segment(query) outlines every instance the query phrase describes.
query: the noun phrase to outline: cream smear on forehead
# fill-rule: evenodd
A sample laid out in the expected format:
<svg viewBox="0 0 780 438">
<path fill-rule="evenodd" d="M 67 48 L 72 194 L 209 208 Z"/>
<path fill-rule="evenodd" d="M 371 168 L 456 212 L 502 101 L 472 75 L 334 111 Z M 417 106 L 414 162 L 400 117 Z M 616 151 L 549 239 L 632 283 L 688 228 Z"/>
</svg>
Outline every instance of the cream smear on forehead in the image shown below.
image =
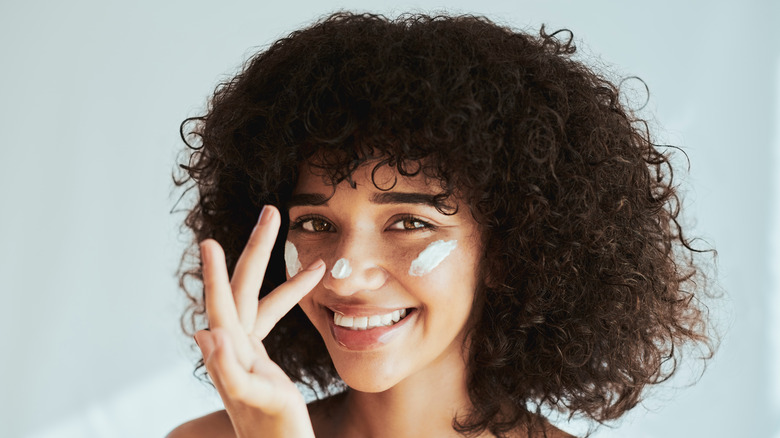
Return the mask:
<svg viewBox="0 0 780 438">
<path fill-rule="evenodd" d="M 448 241 L 438 240 L 428 245 L 411 264 L 409 271 L 409 275 L 416 276 L 422 276 L 430 272 L 440 264 L 457 246 L 457 240 Z"/>
<path fill-rule="evenodd" d="M 290 277 L 294 277 L 302 268 L 299 258 L 297 249 L 293 243 L 288 240 L 285 243 L 285 247 L 284 256 L 287 272 Z"/>
<path fill-rule="evenodd" d="M 331 271 L 331 275 L 336 279 L 345 279 L 351 274 L 352 270 L 348 260 L 345 258 L 340 258 L 334 265 Z"/>
</svg>

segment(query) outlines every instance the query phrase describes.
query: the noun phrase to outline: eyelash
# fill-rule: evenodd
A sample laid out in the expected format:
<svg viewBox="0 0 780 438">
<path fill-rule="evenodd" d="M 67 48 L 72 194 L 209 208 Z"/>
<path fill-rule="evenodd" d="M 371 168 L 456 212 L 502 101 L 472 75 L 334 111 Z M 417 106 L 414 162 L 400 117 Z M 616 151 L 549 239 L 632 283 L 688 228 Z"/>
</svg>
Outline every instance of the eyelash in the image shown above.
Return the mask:
<svg viewBox="0 0 780 438">
<path fill-rule="evenodd" d="M 423 225 L 417 228 L 407 229 L 394 229 L 389 231 L 415 232 L 418 231 L 432 231 L 437 229 L 437 226 L 412 215 L 403 215 L 393 222 L 391 226 L 406 221 L 419 223 L 419 224 Z M 327 223 L 330 227 L 334 227 L 325 217 L 318 215 L 305 215 L 297 219 L 290 224 L 289 229 L 291 230 L 303 229 L 304 224 L 310 221 L 319 220 Z M 302 231 L 313 233 L 332 232 L 330 231 L 314 231 L 304 230 Z"/>
<path fill-rule="evenodd" d="M 391 224 L 394 225 L 398 223 L 407 221 L 420 223 L 422 226 L 418 228 L 398 230 L 391 230 L 394 231 L 404 231 L 408 232 L 423 231 L 427 230 L 430 231 L 436 230 L 436 226 L 415 216 L 411 215 L 403 215 Z"/>
<path fill-rule="evenodd" d="M 327 223 L 332 227 L 334 226 L 324 217 L 319 215 L 306 215 L 302 216 L 291 223 L 288 230 L 293 230 L 302 229 L 303 225 L 307 222 L 314 220 L 320 220 Z M 308 230 L 302 230 L 308 232 L 312 232 Z M 315 233 L 318 231 L 312 231 Z"/>
</svg>

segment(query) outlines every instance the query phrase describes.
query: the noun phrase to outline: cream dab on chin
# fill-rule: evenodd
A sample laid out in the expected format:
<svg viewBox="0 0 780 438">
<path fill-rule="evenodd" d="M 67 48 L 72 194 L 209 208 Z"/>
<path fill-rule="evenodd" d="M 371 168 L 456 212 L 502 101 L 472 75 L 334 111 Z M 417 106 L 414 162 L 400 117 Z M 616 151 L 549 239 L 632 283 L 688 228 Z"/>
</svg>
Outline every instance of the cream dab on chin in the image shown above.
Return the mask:
<svg viewBox="0 0 780 438">
<path fill-rule="evenodd" d="M 440 264 L 457 246 L 457 240 L 448 241 L 438 240 L 428 245 L 411 264 L 409 271 L 409 275 L 414 276 L 422 276 L 430 272 Z"/>
<path fill-rule="evenodd" d="M 336 279 L 345 279 L 351 274 L 352 270 L 348 260 L 345 258 L 340 258 L 334 265 L 331 271 L 331 275 Z"/>
<path fill-rule="evenodd" d="M 299 258 L 297 249 L 293 243 L 288 240 L 285 244 L 284 258 L 288 275 L 291 277 L 295 276 L 302 268 Z"/>
</svg>

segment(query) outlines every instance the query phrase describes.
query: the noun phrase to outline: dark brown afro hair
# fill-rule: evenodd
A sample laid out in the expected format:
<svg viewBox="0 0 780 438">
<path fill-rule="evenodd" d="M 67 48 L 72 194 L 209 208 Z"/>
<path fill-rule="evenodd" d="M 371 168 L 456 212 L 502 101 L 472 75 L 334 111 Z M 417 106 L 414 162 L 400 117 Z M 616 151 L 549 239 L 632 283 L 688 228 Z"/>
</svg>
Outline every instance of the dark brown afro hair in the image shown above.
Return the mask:
<svg viewBox="0 0 780 438">
<path fill-rule="evenodd" d="M 403 175 L 422 173 L 441 181 L 443 211 L 447 197 L 456 193 L 482 226 L 485 245 L 479 303 L 470 336 L 468 383 L 472 409 L 453 419 L 453 428 L 467 435 L 487 430 L 497 435 L 538 427 L 541 407 L 547 406 L 602 422 L 616 418 L 636 405 L 645 386 L 667 379 L 677 368 L 683 346 L 696 345 L 711 356 L 712 345 L 699 297 L 707 292 L 693 249 L 678 224 L 679 202 L 666 149 L 653 144 L 646 124 L 621 103 L 618 87 L 575 59 L 573 42 L 544 32 L 535 36 L 496 25 L 485 18 L 408 15 L 392 20 L 381 16 L 338 13 L 280 40 L 252 58 L 238 75 L 217 87 L 205 115 L 184 121 L 181 134 L 192 151 L 177 184 L 197 187 L 198 199 L 185 220 L 197 241 L 214 237 L 224 248 L 231 273 L 264 204 L 279 206 L 286 224 L 286 209 L 302 161 L 313 161 L 334 184 L 347 180 L 360 165 L 393 166 Z M 326 392 L 342 385 L 319 335 L 299 308 L 292 310 L 264 341 L 271 357 L 294 380 Z M 259 296 L 263 296 L 286 279 L 282 252 L 287 232 L 283 225 Z M 190 331 L 203 325 L 204 315 L 202 288 L 185 287 L 192 303 L 183 319 Z M 183 264 L 182 285 L 200 279 L 200 269 Z"/>
</svg>

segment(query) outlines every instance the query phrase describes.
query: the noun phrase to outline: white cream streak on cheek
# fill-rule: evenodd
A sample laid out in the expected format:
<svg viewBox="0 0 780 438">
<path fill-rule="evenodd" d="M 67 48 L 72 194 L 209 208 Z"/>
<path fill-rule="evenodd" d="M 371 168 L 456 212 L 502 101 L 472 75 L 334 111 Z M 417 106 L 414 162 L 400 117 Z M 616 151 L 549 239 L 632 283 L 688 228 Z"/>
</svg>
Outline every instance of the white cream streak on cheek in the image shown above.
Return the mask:
<svg viewBox="0 0 780 438">
<path fill-rule="evenodd" d="M 331 271 L 331 275 L 336 279 L 342 279 L 346 278 L 351 274 L 352 270 L 348 260 L 345 258 L 340 258 L 334 265 Z"/>
<path fill-rule="evenodd" d="M 438 266 L 457 246 L 457 240 L 448 241 L 438 240 L 428 245 L 411 264 L 409 271 L 409 275 L 414 276 L 422 276 L 428 273 Z"/>
<path fill-rule="evenodd" d="M 299 259 L 297 249 L 293 243 L 288 240 L 285 243 L 285 249 L 284 256 L 287 272 L 290 277 L 295 276 L 301 269 L 301 263 Z"/>
</svg>

